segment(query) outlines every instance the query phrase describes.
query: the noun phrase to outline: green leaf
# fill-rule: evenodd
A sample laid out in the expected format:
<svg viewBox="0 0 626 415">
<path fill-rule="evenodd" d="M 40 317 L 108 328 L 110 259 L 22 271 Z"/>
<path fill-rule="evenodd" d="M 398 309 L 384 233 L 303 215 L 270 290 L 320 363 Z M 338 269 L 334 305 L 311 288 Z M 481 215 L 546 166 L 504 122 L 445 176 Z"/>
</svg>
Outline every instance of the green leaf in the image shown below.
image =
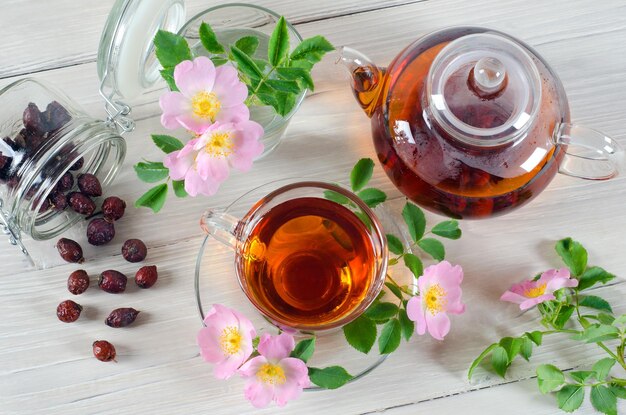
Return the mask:
<svg viewBox="0 0 626 415">
<path fill-rule="evenodd" d="M 167 31 L 159 30 L 154 38 L 155 52 L 158 59 L 161 65 L 164 69 L 173 68 L 181 62 L 187 60 L 193 60 L 192 55 L 187 42 L 184 37 L 175 34 Z"/>
<path fill-rule="evenodd" d="M 520 348 L 519 353 L 526 361 L 529 361 L 530 357 L 531 357 L 533 348 L 533 342 L 527 337 L 522 337 L 521 340 L 521 344 Z"/>
<path fill-rule="evenodd" d="M 400 345 L 402 332 L 401 325 L 398 319 L 395 318 L 388 321 L 383 327 L 380 335 L 378 341 L 380 354 L 387 354 L 391 353 L 397 349 Z"/>
<path fill-rule="evenodd" d="M 388 245 L 389 251 L 391 251 L 393 254 L 400 255 L 404 253 L 404 247 L 402 243 L 399 238 L 392 234 L 386 234 L 386 237 Z"/>
<path fill-rule="evenodd" d="M 268 79 L 270 80 L 264 81 L 267 85 L 275 90 L 292 94 L 298 94 L 302 91 L 299 85 L 296 81 L 278 80 Z"/>
<path fill-rule="evenodd" d="M 336 389 L 342 386 L 348 382 L 353 378 L 343 367 L 337 366 L 331 366 L 322 369 L 313 367 L 309 367 L 309 377 L 312 383 L 323 388 L 330 389 Z"/>
<path fill-rule="evenodd" d="M 225 64 L 229 61 L 228 59 L 216 56 L 214 56 L 210 58 L 213 63 L 216 68 Z"/>
<path fill-rule="evenodd" d="M 290 47 L 289 42 L 289 34 L 285 18 L 282 15 L 277 22 L 269 41 L 268 52 L 268 59 L 271 65 L 275 67 L 279 66 L 285 59 L 288 56 Z"/>
<path fill-rule="evenodd" d="M 321 60 L 325 53 L 332 51 L 335 49 L 329 41 L 322 36 L 318 35 L 304 40 L 297 46 L 291 54 L 290 59 L 292 67 L 298 61 L 303 61 L 309 64 L 315 64 Z"/>
<path fill-rule="evenodd" d="M 444 260 L 445 256 L 445 250 L 444 246 L 440 241 L 433 238 L 426 238 L 418 241 L 418 246 L 433 258 L 438 261 Z"/>
<path fill-rule="evenodd" d="M 611 384 L 611 386 L 609 386 L 609 388 L 617 398 L 622 399 L 626 399 L 626 387 L 615 384 Z"/>
<path fill-rule="evenodd" d="M 401 327 L 402 336 L 404 337 L 406 341 L 409 341 L 413 334 L 414 334 L 415 328 L 414 322 L 408 318 L 407 311 L 403 308 L 399 310 L 398 317 Z"/>
<path fill-rule="evenodd" d="M 551 392 L 557 389 L 565 383 L 565 378 L 563 372 L 555 366 L 548 364 L 543 364 L 538 366 L 536 371 L 537 375 L 538 383 L 540 391 L 544 394 Z"/>
<path fill-rule="evenodd" d="M 397 286 L 390 282 L 385 282 L 385 286 L 399 299 L 403 299 L 403 296 L 401 291 Z"/>
<path fill-rule="evenodd" d="M 298 343 L 292 352 L 290 357 L 294 357 L 300 359 L 306 363 L 310 359 L 314 352 L 315 348 L 315 338 L 308 338 L 310 339 L 305 339 L 298 342 Z"/>
<path fill-rule="evenodd" d="M 598 361 L 593 365 L 592 369 L 595 373 L 595 376 L 598 381 L 605 381 L 610 371 L 615 364 L 616 360 L 612 358 L 608 357 L 602 359 Z"/>
<path fill-rule="evenodd" d="M 619 336 L 619 331 L 617 327 L 609 325 L 599 324 L 595 324 L 585 328 L 583 333 L 572 336 L 572 339 L 576 340 L 580 340 L 584 341 L 588 343 L 593 343 L 600 342 L 608 340 L 617 339 Z"/>
<path fill-rule="evenodd" d="M 301 68 L 291 67 L 279 67 L 275 69 L 280 78 L 293 81 L 298 81 L 302 83 L 304 87 L 314 91 L 314 82 L 308 70 Z"/>
<path fill-rule="evenodd" d="M 225 54 L 225 49 L 219 42 L 215 33 L 209 24 L 203 22 L 200 26 L 199 30 L 199 34 L 201 42 L 204 48 L 209 52 L 213 54 Z"/>
<path fill-rule="evenodd" d="M 404 254 L 404 263 L 407 268 L 411 271 L 416 278 L 422 277 L 423 271 L 423 263 L 418 257 L 410 253 Z"/>
<path fill-rule="evenodd" d="M 584 384 L 587 380 L 593 376 L 595 376 L 595 372 L 593 371 L 574 371 L 568 373 L 573 379 L 582 384 Z"/>
<path fill-rule="evenodd" d="M 246 36 L 241 38 L 236 41 L 235 46 L 250 57 L 253 57 L 258 47 L 259 43 L 259 39 L 255 36 Z"/>
<path fill-rule="evenodd" d="M 563 305 L 560 310 L 559 313 L 554 321 L 554 326 L 558 329 L 562 329 L 568 321 L 575 310 L 575 306 L 571 305 Z"/>
<path fill-rule="evenodd" d="M 382 191 L 378 189 L 374 188 L 367 188 L 362 190 L 357 194 L 359 198 L 363 200 L 370 208 L 374 208 L 380 204 L 386 201 L 387 195 Z"/>
<path fill-rule="evenodd" d="M 236 63 L 239 70 L 240 71 L 251 78 L 259 80 L 263 78 L 263 73 L 254 61 L 245 53 L 235 46 L 230 46 L 231 54 L 233 59 Z"/>
<path fill-rule="evenodd" d="M 626 325 L 626 314 L 622 314 L 615 319 L 612 324 L 615 326 L 619 326 Z"/>
<path fill-rule="evenodd" d="M 164 166 L 162 162 L 139 162 L 133 167 L 136 173 L 140 180 L 149 183 L 154 183 L 163 180 L 168 177 L 169 173 L 169 169 Z"/>
<path fill-rule="evenodd" d="M 616 276 L 606 271 L 600 267 L 593 266 L 587 269 L 582 275 L 579 279 L 579 283 L 577 289 L 580 291 L 587 289 L 598 283 L 606 284 L 608 282 L 616 278 Z"/>
<path fill-rule="evenodd" d="M 376 340 L 377 334 L 376 324 L 371 319 L 364 315 L 361 316 L 343 327 L 344 336 L 350 345 L 357 350 L 363 353 L 368 354 Z"/>
<path fill-rule="evenodd" d="M 534 343 L 538 346 L 542 345 L 542 341 L 543 333 L 539 331 L 535 331 L 531 332 L 526 332 L 525 335 L 527 337 Z"/>
<path fill-rule="evenodd" d="M 154 187 L 149 190 L 143 195 L 135 202 L 135 207 L 147 207 L 153 210 L 154 213 L 158 213 L 162 208 L 166 200 L 168 188 L 167 182 Z"/>
<path fill-rule="evenodd" d="M 168 86 L 171 91 L 179 91 L 179 90 L 175 82 L 174 75 L 173 77 L 174 70 L 173 66 L 172 68 L 162 69 L 160 72 L 161 76 L 166 82 Z"/>
<path fill-rule="evenodd" d="M 592 387 L 591 392 L 591 402 L 593 407 L 598 411 L 605 414 L 610 415 L 617 415 L 617 399 L 615 395 L 606 387 L 601 385 L 597 385 Z"/>
<path fill-rule="evenodd" d="M 352 170 L 350 176 L 351 187 L 354 192 L 360 191 L 370 180 L 373 174 L 374 166 L 374 161 L 369 158 L 363 158 L 358 161 Z"/>
<path fill-rule="evenodd" d="M 615 321 L 615 317 L 605 313 L 599 313 L 596 317 L 599 322 L 603 324 L 612 325 Z"/>
<path fill-rule="evenodd" d="M 367 309 L 364 314 L 366 316 L 372 320 L 377 321 L 386 321 L 396 316 L 399 309 L 397 305 L 392 303 L 386 302 L 380 302 L 374 304 Z"/>
<path fill-rule="evenodd" d="M 566 265 L 570 270 L 574 276 L 580 276 L 585 272 L 587 264 L 587 252 L 583 246 L 570 238 L 566 238 L 557 242 L 555 249 Z"/>
<path fill-rule="evenodd" d="M 441 237 L 455 240 L 460 238 L 462 236 L 462 232 L 458 225 L 459 225 L 458 220 L 451 220 L 447 221 L 441 222 L 431 229 L 432 233 Z"/>
<path fill-rule="evenodd" d="M 498 345 L 492 350 L 491 359 L 491 363 L 493 368 L 497 374 L 504 378 L 507 370 L 510 364 L 508 357 L 508 353 L 502 346 Z"/>
<path fill-rule="evenodd" d="M 331 190 L 327 190 L 323 193 L 325 198 L 336 203 L 338 203 L 344 205 L 349 205 L 353 202 L 347 197 L 335 191 Z"/>
<path fill-rule="evenodd" d="M 470 381 L 474 371 L 483 360 L 496 348 L 500 347 L 498 343 L 493 343 L 484 350 L 483 351 L 472 363 L 468 371 L 468 381 L 469 379 Z M 505 354 L 506 356 L 506 352 L 505 350 Z"/>
<path fill-rule="evenodd" d="M 404 207 L 402 213 L 403 218 L 407 226 L 412 239 L 414 242 L 418 242 L 422 238 L 424 234 L 426 222 L 425 216 L 422 210 L 414 204 L 407 202 Z"/>
<path fill-rule="evenodd" d="M 567 385 L 560 389 L 556 394 L 558 405 L 560 409 L 566 412 L 572 412 L 580 407 L 584 399 L 584 387 L 580 386 L 572 385 Z"/>
<path fill-rule="evenodd" d="M 512 362 L 517 355 L 519 354 L 523 341 L 521 338 L 505 337 L 500 340 L 499 344 L 507 351 L 508 361 Z"/>
<path fill-rule="evenodd" d="M 578 305 L 582 306 L 612 313 L 612 309 L 610 305 L 607 301 L 600 297 L 594 296 L 586 296 L 581 299 Z"/>
<path fill-rule="evenodd" d="M 168 154 L 178 150 L 180 150 L 185 146 L 182 142 L 176 138 L 168 135 L 152 135 L 151 137 L 155 145 L 165 153 Z"/>
<path fill-rule="evenodd" d="M 175 195 L 179 198 L 184 198 L 188 196 L 188 195 L 185 189 L 185 184 L 184 180 L 176 181 L 172 180 L 172 185 Z"/>
<path fill-rule="evenodd" d="M 296 102 L 296 94 L 284 93 L 280 93 L 276 94 L 275 98 L 276 100 L 276 104 L 274 107 L 277 113 L 278 114 L 284 117 L 292 111 L 295 106 Z"/>
<path fill-rule="evenodd" d="M 257 349 L 260 342 L 260 336 L 256 336 L 256 337 L 252 339 L 252 344 L 254 349 Z"/>
</svg>

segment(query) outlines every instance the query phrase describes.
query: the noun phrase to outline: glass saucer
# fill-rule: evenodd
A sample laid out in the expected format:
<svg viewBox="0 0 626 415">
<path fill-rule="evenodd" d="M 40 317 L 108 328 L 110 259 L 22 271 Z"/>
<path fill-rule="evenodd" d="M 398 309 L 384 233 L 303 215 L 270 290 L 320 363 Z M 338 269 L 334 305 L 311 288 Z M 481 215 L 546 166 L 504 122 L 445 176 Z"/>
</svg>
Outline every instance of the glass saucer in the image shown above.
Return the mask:
<svg viewBox="0 0 626 415">
<path fill-rule="evenodd" d="M 196 299 L 201 321 L 203 321 L 205 313 L 214 304 L 221 304 L 239 311 L 251 320 L 259 335 L 264 333 L 277 334 L 279 329 L 264 318 L 251 304 L 239 285 L 235 269 L 234 252 L 208 235 L 203 241 L 197 259 L 195 273 L 195 287 Z M 377 343 L 372 348 L 369 354 L 364 354 L 351 347 L 347 342 L 341 329 L 317 334 L 315 351 L 307 365 L 321 368 L 337 365 L 344 367 L 353 377 L 353 382 L 367 375 L 386 360 L 387 355 L 379 355 Z M 225 211 L 236 217 L 243 217 L 252 206 L 270 192 L 289 183 L 302 180 L 287 179 L 269 183 L 250 191 L 233 202 Z M 399 237 L 408 249 L 409 245 L 407 236 L 397 224 L 402 222 L 399 212 L 394 213 L 383 203 L 374 210 L 386 233 L 391 233 Z M 388 272 L 398 283 L 413 286 L 415 282 L 413 276 L 403 265 L 400 264 L 389 268 Z M 296 342 L 311 335 L 296 333 Z M 306 391 L 325 390 L 316 386 L 310 386 Z M 384 295 L 390 301 L 395 298 L 390 292 Z"/>
</svg>

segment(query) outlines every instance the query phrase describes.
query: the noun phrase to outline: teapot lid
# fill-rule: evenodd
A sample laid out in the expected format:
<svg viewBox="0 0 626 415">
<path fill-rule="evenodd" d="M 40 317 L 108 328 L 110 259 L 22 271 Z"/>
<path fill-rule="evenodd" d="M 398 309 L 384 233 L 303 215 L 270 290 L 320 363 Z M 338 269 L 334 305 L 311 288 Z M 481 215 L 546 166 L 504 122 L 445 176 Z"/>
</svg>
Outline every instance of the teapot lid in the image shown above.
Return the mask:
<svg viewBox="0 0 626 415">
<path fill-rule="evenodd" d="M 500 145 L 515 141 L 522 137 L 537 115 L 541 98 L 541 80 L 538 69 L 526 49 L 511 39 L 500 34 L 488 32 L 463 36 L 451 42 L 442 49 L 432 63 L 427 79 L 426 90 L 429 111 L 437 124 L 452 136 L 469 144 L 483 147 Z"/>
</svg>

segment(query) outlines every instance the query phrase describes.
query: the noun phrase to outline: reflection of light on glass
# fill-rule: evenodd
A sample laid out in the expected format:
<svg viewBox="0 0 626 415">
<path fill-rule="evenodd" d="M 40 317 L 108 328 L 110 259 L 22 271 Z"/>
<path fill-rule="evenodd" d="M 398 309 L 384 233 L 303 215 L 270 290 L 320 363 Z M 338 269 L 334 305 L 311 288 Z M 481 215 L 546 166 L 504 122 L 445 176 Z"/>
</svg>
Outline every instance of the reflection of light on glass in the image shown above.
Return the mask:
<svg viewBox="0 0 626 415">
<path fill-rule="evenodd" d="M 604 147 L 604 149 L 607 153 L 612 154 L 615 152 L 614 148 L 608 145 Z"/>
<path fill-rule="evenodd" d="M 423 118 L 425 122 L 429 129 L 433 127 L 431 125 L 430 119 L 426 110 L 427 109 L 424 109 L 422 115 Z"/>
<path fill-rule="evenodd" d="M 513 127 L 516 129 L 521 129 L 527 122 L 530 118 L 530 116 L 528 113 L 524 112 L 522 112 L 517 120 L 514 124 Z"/>
<path fill-rule="evenodd" d="M 395 122 L 394 128 L 394 132 L 397 140 L 402 140 L 407 142 L 411 144 L 415 144 L 415 141 L 411 131 L 410 124 L 406 121 L 401 121 L 399 120 Z"/>
<path fill-rule="evenodd" d="M 536 148 L 532 155 L 521 165 L 521 168 L 530 173 L 539 163 L 544 157 L 547 153 L 547 150 L 543 148 Z"/>
<path fill-rule="evenodd" d="M 443 95 L 439 94 L 433 94 L 432 96 L 431 94 L 432 101 L 436 109 L 440 110 L 444 110 L 446 109 L 445 102 Z"/>
</svg>

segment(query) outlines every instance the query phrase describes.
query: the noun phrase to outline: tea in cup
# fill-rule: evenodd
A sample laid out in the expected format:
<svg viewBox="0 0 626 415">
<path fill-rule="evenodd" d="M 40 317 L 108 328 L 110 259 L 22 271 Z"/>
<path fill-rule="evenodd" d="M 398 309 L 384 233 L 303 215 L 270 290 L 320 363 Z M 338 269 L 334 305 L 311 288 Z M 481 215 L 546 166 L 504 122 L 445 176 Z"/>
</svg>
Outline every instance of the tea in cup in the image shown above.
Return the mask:
<svg viewBox="0 0 626 415">
<path fill-rule="evenodd" d="M 273 191 L 256 203 L 240 221 L 225 213 L 210 210 L 202 217 L 202 227 L 206 232 L 235 250 L 235 266 L 239 284 L 252 304 L 276 326 L 304 331 L 319 331 L 340 327 L 356 319 L 374 300 L 382 288 L 385 279 L 388 254 L 385 236 L 376 215 L 356 195 L 338 186 L 319 182 L 299 182 L 286 185 Z M 337 195 L 345 204 L 340 204 L 328 198 L 329 194 Z"/>
</svg>

